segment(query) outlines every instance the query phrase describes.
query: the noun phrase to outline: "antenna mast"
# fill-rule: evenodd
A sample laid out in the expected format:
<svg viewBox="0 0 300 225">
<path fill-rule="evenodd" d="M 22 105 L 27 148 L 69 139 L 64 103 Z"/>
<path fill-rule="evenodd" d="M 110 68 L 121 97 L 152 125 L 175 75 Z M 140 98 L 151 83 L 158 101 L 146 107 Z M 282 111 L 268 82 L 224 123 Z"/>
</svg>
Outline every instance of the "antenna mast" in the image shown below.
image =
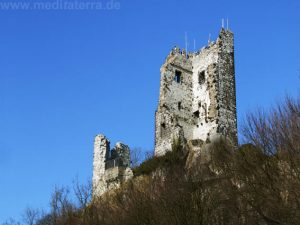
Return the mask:
<svg viewBox="0 0 300 225">
<path fill-rule="evenodd" d="M 186 53 L 186 57 L 187 59 L 188 49 L 188 41 L 187 32 L 185 32 L 185 47 Z"/>
<path fill-rule="evenodd" d="M 229 19 L 227 17 L 227 31 L 229 28 Z"/>
<path fill-rule="evenodd" d="M 211 33 L 209 33 L 208 42 L 209 45 L 211 41 Z"/>
</svg>

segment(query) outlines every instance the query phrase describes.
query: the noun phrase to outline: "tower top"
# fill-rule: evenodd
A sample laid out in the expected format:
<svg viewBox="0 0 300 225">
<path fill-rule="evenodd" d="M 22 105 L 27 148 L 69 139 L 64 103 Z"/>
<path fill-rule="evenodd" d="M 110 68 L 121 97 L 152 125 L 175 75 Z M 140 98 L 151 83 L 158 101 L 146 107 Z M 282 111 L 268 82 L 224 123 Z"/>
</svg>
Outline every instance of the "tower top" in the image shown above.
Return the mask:
<svg viewBox="0 0 300 225">
<path fill-rule="evenodd" d="M 221 136 L 230 138 L 233 143 L 237 143 L 235 88 L 234 57 L 234 45 L 233 32 L 227 29 L 222 26 L 217 39 L 214 41 L 209 41 L 208 45 L 195 52 L 186 53 L 185 49 L 181 49 L 177 47 L 173 48 L 161 68 L 161 80 L 159 104 L 156 112 L 155 151 L 155 155 L 160 155 L 171 149 L 171 144 L 173 139 L 180 139 L 184 142 L 203 143 L 208 142 Z"/>
</svg>

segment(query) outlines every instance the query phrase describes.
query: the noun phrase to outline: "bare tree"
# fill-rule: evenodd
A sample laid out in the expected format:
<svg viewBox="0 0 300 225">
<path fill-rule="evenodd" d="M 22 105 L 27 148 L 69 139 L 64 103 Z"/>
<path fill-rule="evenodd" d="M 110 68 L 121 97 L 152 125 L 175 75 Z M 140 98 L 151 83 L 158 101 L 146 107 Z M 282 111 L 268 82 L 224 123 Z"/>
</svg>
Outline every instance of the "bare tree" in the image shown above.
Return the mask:
<svg viewBox="0 0 300 225">
<path fill-rule="evenodd" d="M 21 225 L 21 223 L 13 219 L 14 218 L 9 218 L 8 220 L 1 224 L 4 225 Z"/>
<path fill-rule="evenodd" d="M 79 208 L 81 209 L 86 207 L 89 202 L 91 201 L 92 195 L 92 183 L 89 179 L 87 183 L 88 184 L 80 184 L 79 180 L 78 182 L 78 177 L 76 177 L 76 178 L 73 182 L 73 188 L 74 192 L 79 204 Z"/>
<path fill-rule="evenodd" d="M 137 147 L 135 148 L 134 148 L 130 151 L 131 163 L 131 167 L 133 168 L 139 166 L 142 162 L 151 158 L 154 156 L 154 152 L 153 151 L 145 150 L 141 149 L 143 148 Z"/>
<path fill-rule="evenodd" d="M 249 113 L 247 116 L 246 121 L 243 127 L 242 131 L 246 141 L 251 143 L 261 148 L 265 153 L 273 155 L 278 153 L 291 155 L 290 154 L 294 157 L 299 156 L 300 152 L 300 132 L 299 134 L 300 126 L 300 98 L 296 99 L 292 99 L 291 97 L 286 97 L 285 101 L 279 103 L 268 112 L 264 110 L 259 110 L 255 113 Z"/>
<path fill-rule="evenodd" d="M 145 152 L 143 160 L 147 160 L 154 157 L 154 151 L 152 150 L 149 150 L 145 151 Z"/>
<path fill-rule="evenodd" d="M 70 194 L 69 188 L 63 187 L 60 188 L 56 187 L 52 195 L 51 204 L 50 202 L 51 208 L 51 214 L 53 218 L 55 224 L 57 223 L 58 219 L 63 220 L 67 219 L 70 214 L 75 210 L 75 206 L 74 205 L 69 198 L 69 194 Z"/>
<path fill-rule="evenodd" d="M 25 211 L 22 217 L 23 217 L 23 221 L 28 225 L 35 225 L 38 220 L 39 220 L 41 215 L 39 210 L 28 207 L 25 210 Z"/>
<path fill-rule="evenodd" d="M 287 96 L 284 101 L 279 103 L 268 112 L 261 110 L 256 113 L 252 113 L 248 114 L 243 130 L 246 141 L 252 144 L 251 152 L 242 151 L 237 161 L 240 166 L 237 171 L 239 171 L 245 187 L 242 196 L 258 214 L 268 224 L 298 224 L 300 220 L 299 205 L 300 207 L 300 193 L 296 190 L 300 190 L 300 99 L 293 99 Z M 240 172 L 247 171 L 247 175 Z M 257 154 L 252 153 L 257 152 Z"/>
<path fill-rule="evenodd" d="M 143 155 L 142 148 L 136 147 L 132 149 L 131 149 L 130 153 L 131 163 L 131 167 L 133 168 L 139 166 L 139 165 L 143 159 Z"/>
</svg>

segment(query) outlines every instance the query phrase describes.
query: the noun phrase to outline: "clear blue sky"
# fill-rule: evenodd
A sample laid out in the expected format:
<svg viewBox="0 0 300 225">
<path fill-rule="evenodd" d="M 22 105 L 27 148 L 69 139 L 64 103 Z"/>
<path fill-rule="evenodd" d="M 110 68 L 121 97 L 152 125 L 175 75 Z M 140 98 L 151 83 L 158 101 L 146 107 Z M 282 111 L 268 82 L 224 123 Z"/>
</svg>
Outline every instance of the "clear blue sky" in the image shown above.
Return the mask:
<svg viewBox="0 0 300 225">
<path fill-rule="evenodd" d="M 222 18 L 229 18 L 231 30 L 235 33 L 235 52 L 238 118 L 239 123 L 248 111 L 260 106 L 267 107 L 287 93 L 294 96 L 299 92 L 300 78 L 300 2 L 296 0 L 270 0 L 232 1 L 218 0 L 210 1 L 188 0 L 181 1 L 159 0 L 113 0 L 120 5 L 111 10 L 33 10 L 0 10 L 0 178 L 0 223 L 9 217 L 19 218 L 26 206 L 48 208 L 50 196 L 55 185 L 69 185 L 76 175 L 82 182 L 92 177 L 92 166 L 93 139 L 96 134 L 103 133 L 114 143 L 120 140 L 135 148 L 152 149 L 154 142 L 154 112 L 157 104 L 159 91 L 160 67 L 173 45 L 184 46 L 184 35 L 187 31 L 190 42 L 195 38 L 198 49 L 207 43 L 209 32 L 215 40 L 220 29 Z M 105 4 L 106 0 L 98 0 Z"/>
</svg>

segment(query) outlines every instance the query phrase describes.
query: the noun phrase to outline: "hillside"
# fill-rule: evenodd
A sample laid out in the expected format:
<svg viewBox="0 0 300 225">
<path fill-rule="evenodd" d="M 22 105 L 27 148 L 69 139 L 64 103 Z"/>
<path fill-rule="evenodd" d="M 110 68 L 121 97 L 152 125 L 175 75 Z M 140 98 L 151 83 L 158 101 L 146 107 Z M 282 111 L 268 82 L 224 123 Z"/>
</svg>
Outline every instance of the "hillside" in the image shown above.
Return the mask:
<svg viewBox="0 0 300 225">
<path fill-rule="evenodd" d="M 272 109 L 269 113 L 261 112 L 249 115 L 243 129 L 243 133 L 247 142 L 237 148 L 232 146 L 224 139 L 204 146 L 205 150 L 210 153 L 208 158 L 204 160 L 199 156 L 191 155 L 188 145 L 184 145 L 178 141 L 173 141 L 173 150 L 163 156 L 150 158 L 134 169 L 134 178 L 127 182 L 121 187 L 89 202 L 91 188 L 76 184 L 75 189 L 78 203 L 71 202 L 67 189 L 57 189 L 54 193 L 51 200 L 52 213 L 39 217 L 30 217 L 27 213 L 27 219 L 32 221 L 28 224 L 48 225 L 143 225 L 197 225 L 238 224 L 257 225 L 286 224 L 295 225 L 300 224 L 300 133 L 300 101 L 287 98 L 285 102 Z"/>
</svg>

